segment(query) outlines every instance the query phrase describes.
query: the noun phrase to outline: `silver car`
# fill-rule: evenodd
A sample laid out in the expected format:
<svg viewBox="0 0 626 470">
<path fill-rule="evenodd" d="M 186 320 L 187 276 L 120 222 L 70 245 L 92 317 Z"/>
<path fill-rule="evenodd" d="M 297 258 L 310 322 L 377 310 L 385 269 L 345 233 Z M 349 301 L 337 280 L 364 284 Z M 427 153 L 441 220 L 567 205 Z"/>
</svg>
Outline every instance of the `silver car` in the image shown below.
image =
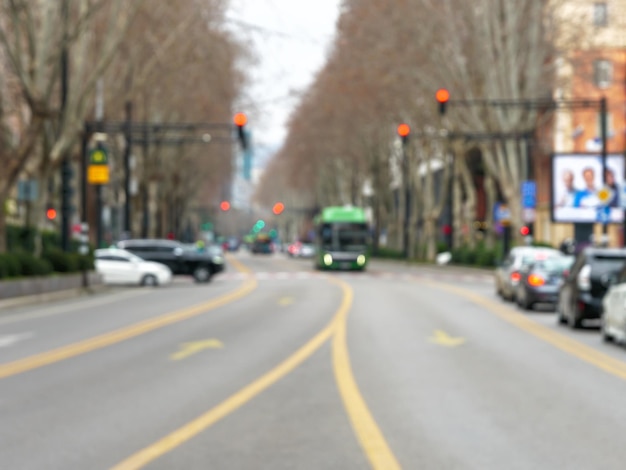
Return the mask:
<svg viewBox="0 0 626 470">
<path fill-rule="evenodd" d="M 500 266 L 495 270 L 495 279 L 496 293 L 505 300 L 510 301 L 514 301 L 518 285 L 521 279 L 521 275 L 520 270 L 526 265 L 531 264 L 538 260 L 546 259 L 550 257 L 559 256 L 564 256 L 561 252 L 555 249 L 540 247 L 533 247 L 525 246 L 523 247 L 517 247 L 513 248 Z"/>
</svg>

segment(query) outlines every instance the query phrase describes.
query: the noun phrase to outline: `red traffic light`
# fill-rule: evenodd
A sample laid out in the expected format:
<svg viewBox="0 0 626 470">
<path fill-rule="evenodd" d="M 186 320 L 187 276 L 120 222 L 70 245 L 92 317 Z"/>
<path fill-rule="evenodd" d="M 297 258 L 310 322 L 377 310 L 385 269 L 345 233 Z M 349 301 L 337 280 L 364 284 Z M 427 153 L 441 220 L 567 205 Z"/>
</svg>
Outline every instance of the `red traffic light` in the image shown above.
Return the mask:
<svg viewBox="0 0 626 470">
<path fill-rule="evenodd" d="M 440 103 L 447 103 L 450 97 L 450 94 L 448 90 L 444 88 L 442 88 L 436 91 L 436 100 Z"/>
<path fill-rule="evenodd" d="M 53 220 L 55 219 L 57 215 L 57 211 L 53 208 L 48 208 L 46 212 L 46 215 L 49 220 Z"/>
<path fill-rule="evenodd" d="M 243 127 L 247 122 L 247 116 L 243 113 L 236 113 L 233 118 L 233 121 L 235 125 L 239 127 Z"/>
<path fill-rule="evenodd" d="M 530 230 L 528 226 L 522 226 L 520 229 L 520 234 L 523 236 L 527 236 L 530 234 Z"/>
<path fill-rule="evenodd" d="M 220 204 L 220 209 L 223 211 L 227 211 L 229 210 L 231 206 L 229 202 L 227 201 L 222 201 Z"/>
<path fill-rule="evenodd" d="M 274 203 L 273 210 L 272 208 L 274 214 L 277 215 L 281 214 L 284 211 L 285 207 L 283 203 L 279 202 L 275 204 Z"/>
<path fill-rule="evenodd" d="M 401 123 L 397 128 L 397 132 L 399 136 L 403 138 L 407 137 L 410 133 L 410 126 L 405 123 Z"/>
</svg>

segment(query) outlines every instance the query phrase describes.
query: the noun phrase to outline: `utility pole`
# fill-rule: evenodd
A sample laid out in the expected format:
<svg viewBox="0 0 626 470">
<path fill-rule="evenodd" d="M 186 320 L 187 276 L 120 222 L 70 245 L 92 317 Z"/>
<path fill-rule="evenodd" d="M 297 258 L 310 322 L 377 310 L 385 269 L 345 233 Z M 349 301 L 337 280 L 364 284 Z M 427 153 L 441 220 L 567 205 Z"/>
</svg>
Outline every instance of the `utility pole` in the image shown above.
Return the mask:
<svg viewBox="0 0 626 470">
<path fill-rule="evenodd" d="M 124 151 L 124 180 L 125 196 L 124 219 L 124 228 L 127 237 L 132 237 L 131 204 L 131 167 L 130 163 L 132 144 L 132 101 L 128 99 L 125 104 L 125 109 L 126 127 L 125 131 L 126 145 Z"/>
<path fill-rule="evenodd" d="M 410 252 L 409 246 L 410 242 L 409 230 L 410 226 L 410 211 L 411 207 L 410 202 L 410 173 L 407 149 L 408 142 L 408 138 L 410 134 L 410 127 L 406 124 L 403 123 L 398 126 L 397 130 L 402 142 L 402 180 L 404 192 L 404 207 L 405 211 L 403 223 L 403 240 L 402 245 L 404 258 L 408 260 Z"/>
<path fill-rule="evenodd" d="M 69 83 L 69 65 L 68 42 L 68 31 L 69 11 L 68 0 L 61 0 L 61 13 L 63 33 L 60 58 L 60 112 L 59 135 L 62 133 L 64 124 L 66 118 Z M 72 194 L 71 181 L 72 173 L 71 162 L 66 151 L 61 160 L 61 243 L 63 251 L 69 252 L 70 246 L 71 192 Z"/>
</svg>

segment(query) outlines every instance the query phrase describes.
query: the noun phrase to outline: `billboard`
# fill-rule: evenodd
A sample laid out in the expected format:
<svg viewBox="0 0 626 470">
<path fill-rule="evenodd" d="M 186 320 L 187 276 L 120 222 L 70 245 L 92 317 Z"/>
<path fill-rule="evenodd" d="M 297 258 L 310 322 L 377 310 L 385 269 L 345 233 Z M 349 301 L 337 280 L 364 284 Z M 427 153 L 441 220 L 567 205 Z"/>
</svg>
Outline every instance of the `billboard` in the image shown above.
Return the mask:
<svg viewBox="0 0 626 470">
<path fill-rule="evenodd" d="M 620 196 L 624 183 L 624 157 L 620 154 L 609 154 L 606 159 L 607 179 L 607 187 L 611 187 L 611 195 L 605 203 L 600 202 L 598 191 L 604 187 L 603 181 L 601 155 L 595 154 L 554 154 L 552 160 L 552 191 L 551 198 L 552 218 L 553 222 L 572 223 L 596 223 L 600 222 L 619 223 L 623 221 L 623 210 L 620 205 Z"/>
</svg>

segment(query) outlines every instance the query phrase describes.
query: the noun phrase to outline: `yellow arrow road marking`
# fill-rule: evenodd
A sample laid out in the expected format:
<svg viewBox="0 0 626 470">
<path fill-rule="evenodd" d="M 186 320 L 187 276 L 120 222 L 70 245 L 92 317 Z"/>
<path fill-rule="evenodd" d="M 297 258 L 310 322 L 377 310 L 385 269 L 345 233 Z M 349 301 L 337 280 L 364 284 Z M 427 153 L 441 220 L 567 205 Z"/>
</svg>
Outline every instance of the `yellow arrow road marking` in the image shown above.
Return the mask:
<svg viewBox="0 0 626 470">
<path fill-rule="evenodd" d="M 187 308 L 142 321 L 122 328 L 74 343 L 7 363 L 0 364 L 0 379 L 22 373 L 58 362 L 96 350 L 133 338 L 151 331 L 201 315 L 240 299 L 249 294 L 257 288 L 257 282 L 253 279 L 245 282 L 242 286 L 235 290 L 203 303 Z M 237 269 L 248 270 L 242 264 L 235 260 L 233 263 Z"/>
<path fill-rule="evenodd" d="M 181 360 L 206 349 L 220 349 L 223 347 L 223 343 L 215 338 L 206 340 L 183 343 L 178 351 L 170 356 L 170 360 Z"/>
<path fill-rule="evenodd" d="M 487 312 L 496 316 L 531 335 L 563 351 L 614 376 L 626 380 L 626 362 L 612 357 L 607 354 L 534 321 L 527 316 L 513 310 L 509 307 L 475 293 L 467 289 L 427 280 L 428 285 L 453 293 L 470 300 L 477 305 L 484 307 Z"/>
<path fill-rule="evenodd" d="M 436 330 L 433 336 L 429 338 L 430 342 L 449 347 L 455 347 L 465 342 L 464 338 L 457 337 L 453 337 L 449 335 L 445 332 L 441 330 Z"/>
<path fill-rule="evenodd" d="M 287 306 L 293 303 L 294 301 L 294 299 L 290 297 L 284 297 L 280 299 L 279 298 L 278 304 L 282 306 Z"/>
</svg>

